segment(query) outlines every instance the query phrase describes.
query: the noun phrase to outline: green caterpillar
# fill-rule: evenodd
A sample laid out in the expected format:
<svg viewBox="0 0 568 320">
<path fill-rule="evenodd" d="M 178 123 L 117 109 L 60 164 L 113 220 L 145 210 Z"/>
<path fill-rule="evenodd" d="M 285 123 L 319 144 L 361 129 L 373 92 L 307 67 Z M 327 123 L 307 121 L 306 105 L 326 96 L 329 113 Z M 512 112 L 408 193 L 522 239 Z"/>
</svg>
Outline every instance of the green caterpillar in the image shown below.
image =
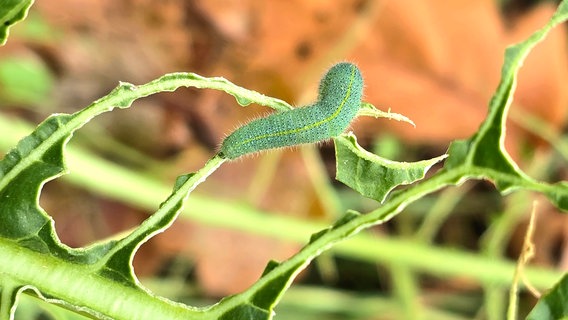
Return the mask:
<svg viewBox="0 0 568 320">
<path fill-rule="evenodd" d="M 253 121 L 239 128 L 225 138 L 220 149 L 220 156 L 229 159 L 234 159 L 247 154 L 274 148 L 319 142 L 339 135 L 345 131 L 358 112 L 361 103 L 363 87 L 363 80 L 360 71 L 356 65 L 349 63 L 340 63 L 333 66 L 325 75 L 320 82 L 318 99 L 316 103 L 308 106 L 270 115 Z"/>
</svg>

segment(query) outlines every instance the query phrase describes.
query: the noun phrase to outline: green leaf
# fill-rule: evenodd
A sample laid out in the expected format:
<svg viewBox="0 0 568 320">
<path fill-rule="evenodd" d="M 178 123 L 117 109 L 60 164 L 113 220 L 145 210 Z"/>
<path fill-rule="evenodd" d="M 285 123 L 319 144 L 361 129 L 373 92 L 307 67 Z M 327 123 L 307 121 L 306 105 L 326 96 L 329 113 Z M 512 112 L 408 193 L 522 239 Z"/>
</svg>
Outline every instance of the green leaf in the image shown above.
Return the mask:
<svg viewBox="0 0 568 320">
<path fill-rule="evenodd" d="M 541 298 L 526 318 L 528 320 L 547 320 L 566 319 L 568 316 L 568 274 L 566 274 L 552 289 Z"/>
<path fill-rule="evenodd" d="M 33 3 L 33 0 L 0 0 L 0 45 L 4 45 L 6 43 L 10 27 L 19 21 L 23 20 L 27 15 L 29 9 Z"/>
<path fill-rule="evenodd" d="M 386 159 L 365 150 L 357 144 L 356 138 L 352 133 L 334 138 L 336 153 L 336 164 L 337 168 L 336 179 L 340 181 L 365 196 L 378 201 L 382 203 L 390 192 L 398 186 L 410 184 L 424 178 L 425 174 L 433 165 L 446 158 L 446 154 L 432 159 L 415 162 L 398 162 Z"/>
<path fill-rule="evenodd" d="M 0 231 L 0 237 L 19 243 L 19 245 L 38 252 L 51 254 L 75 261 L 83 261 L 87 259 L 80 250 L 71 250 L 60 244 L 55 232 L 52 219 L 38 206 L 37 201 L 41 187 L 45 182 L 64 173 L 63 154 L 63 145 L 67 142 L 69 135 L 58 136 L 54 133 L 63 131 L 71 118 L 67 115 L 60 115 L 48 118 L 30 135 L 19 142 L 16 148 L 10 151 L 0 163 L 0 215 L 3 222 Z M 92 252 L 98 252 L 101 247 Z"/>
</svg>

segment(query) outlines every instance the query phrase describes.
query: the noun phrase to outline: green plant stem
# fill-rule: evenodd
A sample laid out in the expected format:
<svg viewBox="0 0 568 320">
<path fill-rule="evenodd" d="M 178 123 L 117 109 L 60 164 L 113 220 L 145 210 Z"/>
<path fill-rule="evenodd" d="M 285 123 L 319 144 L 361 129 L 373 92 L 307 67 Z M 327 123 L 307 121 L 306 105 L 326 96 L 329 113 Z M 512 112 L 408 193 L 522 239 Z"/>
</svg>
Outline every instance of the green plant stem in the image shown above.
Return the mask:
<svg viewBox="0 0 568 320">
<path fill-rule="evenodd" d="M 59 259 L 53 256 L 23 249 L 16 243 L 0 238 L 0 244 L 3 259 L 9 259 L 10 263 L 2 263 L 1 281 L 6 284 L 8 279 L 18 279 L 18 283 L 28 283 L 27 289 L 32 290 L 38 294 L 37 290 L 48 296 L 57 297 L 57 299 L 48 299 L 49 302 L 59 304 L 77 310 L 77 308 L 101 319 L 121 319 L 126 313 L 133 319 L 153 318 L 176 319 L 200 319 L 201 313 L 181 304 L 172 304 L 145 291 L 134 287 L 126 287 L 122 284 L 93 274 L 91 266 L 80 265 Z"/>
<path fill-rule="evenodd" d="M 451 170 L 442 170 L 435 175 L 393 196 L 380 208 L 352 219 L 338 226 L 328 227 L 327 232 L 308 244 L 297 254 L 275 267 L 272 272 L 266 274 L 244 292 L 232 297 L 224 303 L 217 305 L 217 312 L 222 313 L 252 298 L 254 294 L 283 274 L 288 273 L 284 270 L 295 270 L 291 279 L 301 270 L 322 252 L 362 230 L 389 220 L 401 211 L 409 204 L 427 195 L 447 186 L 462 182 L 470 178 L 483 177 L 483 174 L 470 176 L 471 167 L 456 167 Z M 429 267 L 437 273 L 441 271 L 448 271 L 453 274 L 458 270 L 468 269 L 474 270 L 482 281 L 494 281 L 498 278 L 507 280 L 508 284 L 511 280 L 511 272 L 514 268 L 514 263 L 500 263 L 496 261 L 492 262 L 493 266 L 481 271 L 478 264 L 469 259 L 450 261 L 447 256 L 420 256 L 423 267 Z M 378 252 L 395 250 L 391 256 L 400 262 L 410 258 L 415 261 L 417 256 L 408 257 L 408 252 L 396 250 L 395 246 L 381 246 L 374 249 Z M 537 274 L 527 272 L 527 276 L 531 277 Z M 527 182 L 527 187 L 536 187 Z"/>
<path fill-rule="evenodd" d="M 442 276 L 463 276 L 481 281 L 488 281 L 506 286 L 510 284 L 511 275 L 516 264 L 502 259 L 489 258 L 456 250 L 437 248 L 415 241 L 395 238 L 373 237 L 365 234 L 361 234 L 340 244 L 333 249 L 338 254 L 371 262 L 396 262 L 408 265 L 414 269 Z M 223 227 L 299 243 L 304 243 L 310 234 L 325 227 L 324 224 L 307 221 L 276 214 L 258 211 L 245 204 L 234 202 L 223 202 L 193 193 L 181 214 L 182 218 L 209 225 Z M 63 178 L 69 181 L 99 193 L 144 209 L 152 209 L 168 194 L 169 188 L 152 178 L 135 173 L 101 159 L 94 158 L 84 151 L 70 148 L 68 165 L 74 173 Z M 548 288 L 561 276 L 561 272 L 540 268 L 527 268 L 528 277 L 537 287 Z M 114 183 L 105 187 L 103 183 L 109 177 L 114 177 Z M 446 179 L 455 179 L 445 174 Z M 135 191 L 124 192 L 130 188 Z M 216 214 L 206 214 L 213 211 Z"/>
<path fill-rule="evenodd" d="M 490 258 L 459 250 L 435 247 L 421 242 L 393 237 L 383 237 L 360 234 L 339 244 L 333 248 L 334 252 L 342 256 L 374 263 L 399 263 L 408 266 L 414 270 L 424 272 L 441 277 L 458 276 L 506 286 L 510 285 L 515 266 L 514 262 L 494 257 Z M 67 164 L 72 174 L 63 176 L 63 180 L 104 196 L 114 199 L 144 210 L 153 211 L 160 202 L 171 192 L 171 188 L 156 178 L 141 174 L 99 158 L 82 148 L 71 145 L 67 149 Z M 326 228 L 325 224 L 297 219 L 275 213 L 261 212 L 243 203 L 227 201 L 221 201 L 197 194 L 192 194 L 181 214 L 181 218 L 212 226 L 227 228 L 302 244 L 313 232 Z M 33 130 L 31 126 L 21 121 L 0 115 L 0 149 L 5 151 L 23 136 Z M 526 267 L 525 271 L 528 278 L 536 287 L 544 289 L 549 288 L 561 277 L 562 273 L 551 269 Z M 456 179 L 445 174 L 442 179 Z M 429 187 L 420 185 L 420 189 Z"/>
</svg>

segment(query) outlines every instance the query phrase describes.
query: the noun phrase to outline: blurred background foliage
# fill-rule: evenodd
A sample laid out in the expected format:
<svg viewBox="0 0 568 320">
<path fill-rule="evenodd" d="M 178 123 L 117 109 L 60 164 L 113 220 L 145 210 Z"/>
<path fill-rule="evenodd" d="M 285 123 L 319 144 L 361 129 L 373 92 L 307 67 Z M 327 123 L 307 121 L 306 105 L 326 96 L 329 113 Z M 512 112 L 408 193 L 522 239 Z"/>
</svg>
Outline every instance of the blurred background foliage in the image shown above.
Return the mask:
<svg viewBox="0 0 568 320">
<path fill-rule="evenodd" d="M 388 158 L 407 161 L 420 160 L 443 154 L 452 140 L 471 136 L 484 118 L 491 95 L 497 86 L 505 46 L 523 39 L 546 22 L 556 7 L 555 1 L 515 0 L 444 1 L 440 0 L 343 0 L 339 1 L 185 0 L 59 0 L 35 2 L 27 19 L 14 27 L 7 45 L 0 50 L 0 117 L 36 124 L 53 112 L 75 112 L 108 92 L 120 81 L 142 84 L 167 72 L 188 71 L 208 76 L 222 76 L 241 86 L 300 105 L 314 100 L 320 75 L 332 64 L 345 59 L 358 64 L 366 79 L 365 100 L 383 109 L 403 114 L 415 121 L 417 128 L 392 121 L 360 118 L 352 127 L 364 147 Z M 277 309 L 277 319 L 503 319 L 507 288 L 497 288 L 465 278 L 432 276 L 388 262 L 378 263 L 331 252 L 319 259 L 303 273 Z M 132 109 L 103 115 L 78 132 L 70 144 L 84 147 L 106 160 L 172 185 L 177 175 L 199 169 L 216 150 L 224 136 L 240 124 L 271 111 L 257 106 L 239 108 L 231 97 L 216 91 L 187 89 L 142 99 Z M 303 243 L 204 223 L 186 217 L 142 247 L 134 262 L 137 275 L 153 290 L 178 301 L 199 305 L 209 304 L 226 295 L 239 292 L 257 280 L 268 259 L 284 259 L 294 253 Z M 231 205 L 238 202 L 266 213 L 330 224 L 347 208 L 364 212 L 379 205 L 334 182 L 333 144 L 325 143 L 313 148 L 301 148 L 263 153 L 225 165 L 195 192 Z M 418 201 L 390 222 L 366 232 L 378 236 L 411 239 L 437 247 L 452 248 L 478 255 L 516 260 L 520 253 L 534 195 L 521 193 L 502 198 L 489 183 L 470 183 Z M 545 181 L 566 180 L 566 113 L 568 105 L 568 52 L 566 28 L 557 28 L 532 52 L 521 71 L 507 133 L 506 147 L 526 173 Z M 81 246 L 134 227 L 151 212 L 57 179 L 45 186 L 40 200 L 42 207 L 54 217 L 61 240 L 72 247 Z M 568 218 L 543 201 L 539 207 L 533 264 L 559 270 L 568 270 Z M 23 319 L 71 319 L 77 317 L 25 298 L 18 312 Z M 521 312 L 526 313 L 537 299 L 527 291 L 521 293 Z"/>
</svg>

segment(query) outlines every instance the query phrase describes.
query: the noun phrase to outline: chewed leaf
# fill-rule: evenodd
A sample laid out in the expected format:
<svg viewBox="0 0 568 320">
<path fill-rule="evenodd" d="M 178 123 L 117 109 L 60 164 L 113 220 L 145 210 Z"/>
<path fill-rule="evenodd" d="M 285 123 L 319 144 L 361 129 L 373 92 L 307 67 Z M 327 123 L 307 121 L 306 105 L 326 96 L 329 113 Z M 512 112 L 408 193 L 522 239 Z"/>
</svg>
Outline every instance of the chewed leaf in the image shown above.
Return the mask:
<svg viewBox="0 0 568 320">
<path fill-rule="evenodd" d="M 164 301 L 155 301 L 152 295 L 140 287 L 132 268 L 132 259 L 138 248 L 151 237 L 169 227 L 173 222 L 190 192 L 226 160 L 214 156 L 198 173 L 179 176 L 171 195 L 160 206 L 158 210 L 124 238 L 116 241 L 106 241 L 84 248 L 70 248 L 60 242 L 55 230 L 53 220 L 38 204 L 39 194 L 43 185 L 67 172 L 64 159 L 64 149 L 74 132 L 97 115 L 117 108 L 128 108 L 135 100 L 158 92 L 171 91 L 183 86 L 218 89 L 247 101 L 270 106 L 276 109 L 287 109 L 288 105 L 280 100 L 264 96 L 256 92 L 242 88 L 222 78 L 207 78 L 191 73 L 175 73 L 166 75 L 147 84 L 137 86 L 123 82 L 109 94 L 76 113 L 55 115 L 47 119 L 30 134 L 19 142 L 0 162 L 0 250 L 4 259 L 13 263 L 3 265 L 0 287 L 3 297 L 13 296 L 13 299 L 1 299 L 0 318 L 8 318 L 13 312 L 18 295 L 22 288 L 35 288 L 52 302 L 64 304 L 96 317 L 139 319 L 143 317 L 154 318 L 191 318 L 202 311 Z M 141 305 L 137 308 L 130 308 L 126 305 L 116 306 L 116 302 L 126 293 L 134 295 Z M 270 306 L 282 293 L 276 292 L 272 298 L 255 300 L 255 305 Z M 290 283 L 280 278 L 280 284 L 283 290 Z M 65 281 L 72 283 L 77 290 L 70 290 Z"/>
<path fill-rule="evenodd" d="M 267 105 L 277 109 L 286 109 L 290 107 L 284 102 L 238 86 L 220 77 L 208 78 L 192 73 L 172 73 L 139 87 L 128 83 L 122 83 L 108 95 L 98 100 L 88 107 L 74 114 L 60 114 L 51 117 L 38 126 L 34 132 L 25 138 L 0 161 L 0 216 L 5 223 L 0 230 L 0 237 L 22 242 L 31 249 L 42 252 L 49 251 L 74 252 L 60 245 L 52 225 L 53 221 L 37 204 L 40 190 L 44 183 L 61 175 L 66 171 L 63 158 L 64 147 L 74 132 L 97 115 L 111 110 L 115 107 L 128 108 L 134 100 L 162 91 L 172 91 L 182 86 L 222 90 L 236 97 L 252 102 Z M 50 248 L 48 244 L 57 244 Z M 16 198 L 19 201 L 9 201 Z"/>
<path fill-rule="evenodd" d="M 10 151 L 0 163 L 0 217 L 3 222 L 0 232 L 0 238 L 5 238 L 17 242 L 22 246 L 38 252 L 49 253 L 79 262 L 89 260 L 84 251 L 73 251 L 61 245 L 53 227 L 53 220 L 38 206 L 37 201 L 41 187 L 45 182 L 62 174 L 65 170 L 63 159 L 63 148 L 71 133 L 61 134 L 66 131 L 70 119 L 70 115 L 57 115 L 49 118 L 43 123 L 30 135 L 20 141 L 16 147 Z M 11 201 L 11 199 L 18 199 L 18 201 Z"/>
<path fill-rule="evenodd" d="M 351 134 L 347 134 L 334 138 L 336 153 L 336 164 L 337 168 L 336 179 L 340 181 L 365 196 L 371 198 L 380 202 L 384 201 L 386 197 L 395 187 L 412 183 L 423 178 L 431 166 L 446 158 L 447 154 L 432 159 L 415 162 L 398 162 L 386 159 L 365 150 L 358 145 L 355 136 Z"/>
<path fill-rule="evenodd" d="M 531 35 L 528 39 L 515 45 L 508 47 L 505 53 L 505 60 L 501 72 L 501 80 L 497 89 L 489 104 L 489 113 L 477 132 L 469 139 L 456 141 L 451 144 L 449 152 L 449 157 L 445 164 L 445 170 L 451 170 L 462 169 L 463 174 L 455 180 L 459 182 L 471 177 L 484 178 L 492 181 L 500 192 L 507 193 L 519 188 L 526 188 L 541 192 L 547 195 L 555 205 L 563 210 L 568 210 L 567 191 L 565 184 L 558 184 L 556 189 L 543 183 L 538 183 L 521 171 L 517 165 L 506 151 L 504 144 L 506 129 L 506 119 L 512 100 L 519 70 L 530 51 L 542 40 L 552 28 L 568 19 L 568 2 L 564 1 L 560 5 L 557 11 L 545 26 Z"/>
<path fill-rule="evenodd" d="M 400 114 L 391 112 L 390 109 L 387 112 L 380 110 L 373 105 L 367 102 L 363 102 L 360 107 L 357 116 L 368 116 L 376 118 L 386 118 L 390 120 L 394 120 L 399 121 L 406 122 L 410 124 L 415 127 L 416 127 L 415 123 L 412 120 L 405 116 Z"/>
<path fill-rule="evenodd" d="M 563 2 L 549 22 L 541 29 L 536 32 L 526 40 L 513 46 L 508 47 L 505 53 L 505 62 L 501 71 L 501 81 L 495 93 L 490 102 L 488 115 L 475 135 L 469 139 L 454 142 L 450 148 L 451 152 L 445 167 L 449 169 L 464 165 L 494 170 L 508 175 L 524 179 L 524 175 L 510 157 L 504 147 L 504 141 L 506 129 L 506 119 L 516 84 L 518 71 L 532 48 L 545 38 L 546 34 L 555 26 L 568 19 L 568 4 Z M 505 192 L 509 184 L 504 182 L 506 188 L 499 188 Z M 495 181 L 498 187 L 501 182 Z"/>
<path fill-rule="evenodd" d="M 4 45 L 6 43 L 10 27 L 16 23 L 24 19 L 27 15 L 29 9 L 33 3 L 33 0 L 5 0 L 1 2 L 0 9 L 0 45 Z"/>
</svg>

